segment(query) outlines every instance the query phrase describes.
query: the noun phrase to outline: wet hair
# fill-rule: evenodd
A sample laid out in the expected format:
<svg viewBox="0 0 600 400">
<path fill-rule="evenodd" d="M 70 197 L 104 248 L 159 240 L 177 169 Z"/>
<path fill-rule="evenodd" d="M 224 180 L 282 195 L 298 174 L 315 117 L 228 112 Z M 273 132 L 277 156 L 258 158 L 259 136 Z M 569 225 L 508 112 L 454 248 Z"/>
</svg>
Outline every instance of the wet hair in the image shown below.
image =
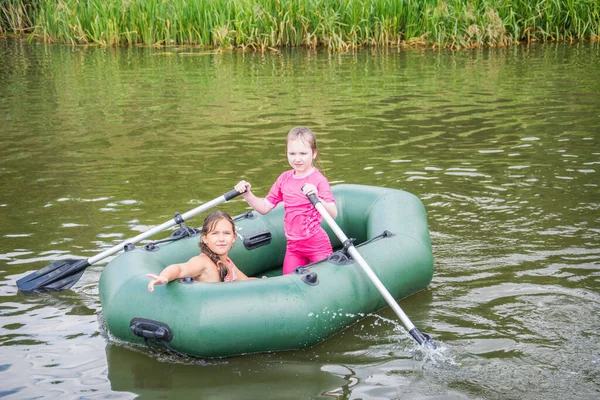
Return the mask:
<svg viewBox="0 0 600 400">
<path fill-rule="evenodd" d="M 227 213 L 223 211 L 218 210 L 212 212 L 206 216 L 204 223 L 201 229 L 201 236 L 205 236 L 209 233 L 213 231 L 217 223 L 221 220 L 226 220 L 231 223 L 232 229 L 235 235 L 235 224 L 231 216 Z M 207 246 L 201 238 L 198 244 L 202 253 L 208 256 L 216 265 L 218 269 L 220 280 L 222 283 L 228 272 L 226 265 L 220 260 L 219 256 L 210 249 L 208 245 Z"/>
<path fill-rule="evenodd" d="M 316 156 L 312 164 L 316 164 L 323 173 L 324 167 L 320 159 L 317 144 L 316 135 L 310 128 L 306 127 L 293 127 L 289 132 L 286 139 L 286 157 L 287 155 L 287 146 L 290 141 L 295 140 L 300 140 L 304 143 L 308 143 L 312 151 Z"/>
</svg>

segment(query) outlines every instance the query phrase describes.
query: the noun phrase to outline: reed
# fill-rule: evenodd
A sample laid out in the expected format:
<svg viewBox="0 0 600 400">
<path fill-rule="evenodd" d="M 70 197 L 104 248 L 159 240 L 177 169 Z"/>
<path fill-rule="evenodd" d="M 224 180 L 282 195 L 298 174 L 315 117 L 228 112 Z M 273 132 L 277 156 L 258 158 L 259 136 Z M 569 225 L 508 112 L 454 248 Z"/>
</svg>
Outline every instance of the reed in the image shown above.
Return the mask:
<svg viewBox="0 0 600 400">
<path fill-rule="evenodd" d="M 501 46 L 522 42 L 558 40 L 597 39 L 600 35 L 600 2 L 596 0 L 28 0 L 0 0 L 0 32 L 28 33 L 45 40 L 77 44 L 126 45 L 161 45 L 180 44 L 224 48 L 236 48 L 262 50 L 302 46 L 310 48 L 324 47 L 331 50 L 340 51 L 367 46 L 426 46 L 455 49 L 468 47 Z"/>
<path fill-rule="evenodd" d="M 29 1 L 17 0 L 0 0 L 0 34 L 8 31 L 17 34 L 22 34 L 30 30 L 31 30 L 32 24 L 29 16 L 33 14 Z"/>
</svg>

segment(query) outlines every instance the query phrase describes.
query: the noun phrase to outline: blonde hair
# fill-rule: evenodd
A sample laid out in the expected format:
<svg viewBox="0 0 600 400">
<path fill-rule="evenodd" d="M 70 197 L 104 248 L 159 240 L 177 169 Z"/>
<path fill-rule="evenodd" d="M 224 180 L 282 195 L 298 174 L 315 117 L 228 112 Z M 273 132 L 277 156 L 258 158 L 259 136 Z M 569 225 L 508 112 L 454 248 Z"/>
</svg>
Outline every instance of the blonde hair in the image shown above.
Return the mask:
<svg viewBox="0 0 600 400">
<path fill-rule="evenodd" d="M 314 163 L 322 173 L 324 171 L 324 167 L 322 161 L 321 163 L 320 155 L 318 151 L 316 136 L 314 132 L 310 128 L 306 127 L 293 127 L 289 132 L 286 139 L 286 157 L 287 155 L 287 148 L 290 141 L 295 140 L 299 140 L 310 145 L 312 152 L 316 154 L 316 156 L 313 161 L 313 165 Z"/>
<path fill-rule="evenodd" d="M 231 223 L 232 229 L 235 236 L 235 223 L 229 214 L 223 211 L 218 210 L 210 213 L 205 219 L 201 231 L 201 236 L 205 236 L 213 230 L 218 222 L 224 219 Z M 210 249 L 201 239 L 198 244 L 202 253 L 208 256 L 217 266 L 221 283 L 227 275 L 228 271 L 226 265 L 220 260 L 219 256 Z"/>
</svg>

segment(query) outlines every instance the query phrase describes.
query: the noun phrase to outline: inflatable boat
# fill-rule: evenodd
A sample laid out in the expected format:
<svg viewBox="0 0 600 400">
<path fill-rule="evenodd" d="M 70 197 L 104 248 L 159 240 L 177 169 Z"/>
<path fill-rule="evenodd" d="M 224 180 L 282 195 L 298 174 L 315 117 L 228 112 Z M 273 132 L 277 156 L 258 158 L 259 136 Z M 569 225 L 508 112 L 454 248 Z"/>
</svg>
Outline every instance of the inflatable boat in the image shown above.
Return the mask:
<svg viewBox="0 0 600 400">
<path fill-rule="evenodd" d="M 234 217 L 238 238 L 229 254 L 239 268 L 247 275 L 265 279 L 219 283 L 204 283 L 185 278 L 159 286 L 151 294 L 147 289 L 148 282 L 147 273 L 157 274 L 169 264 L 184 262 L 198 253 L 199 230 L 181 225 L 170 237 L 140 246 L 125 246 L 125 251 L 108 263 L 101 275 L 99 288 L 104 320 L 109 333 L 120 340 L 203 358 L 217 358 L 253 353 L 302 349 L 320 343 L 372 313 L 386 306 L 384 298 L 348 252 L 347 242 L 344 246 L 327 225 L 323 225 L 332 242 L 334 253 L 324 260 L 297 268 L 293 274 L 281 275 L 286 243 L 283 227 L 283 207 L 280 205 L 264 216 L 252 211 Z M 410 193 L 395 189 L 358 185 L 341 184 L 332 187 L 338 208 L 336 222 L 352 241 L 351 247 L 357 250 L 396 301 L 427 288 L 433 276 L 433 257 L 425 209 L 421 201 Z"/>
</svg>

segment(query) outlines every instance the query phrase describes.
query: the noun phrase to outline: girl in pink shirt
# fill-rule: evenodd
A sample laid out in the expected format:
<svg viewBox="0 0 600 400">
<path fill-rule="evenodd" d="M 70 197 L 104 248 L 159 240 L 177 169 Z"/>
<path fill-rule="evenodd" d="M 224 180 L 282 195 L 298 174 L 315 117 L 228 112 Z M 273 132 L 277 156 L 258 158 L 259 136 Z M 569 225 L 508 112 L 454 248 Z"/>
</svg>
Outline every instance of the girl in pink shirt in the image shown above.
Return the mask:
<svg viewBox="0 0 600 400">
<path fill-rule="evenodd" d="M 265 198 L 259 198 L 252 193 L 250 183 L 244 180 L 240 181 L 235 188 L 250 205 L 254 209 L 261 214 L 269 213 L 279 203 L 283 201 L 285 210 L 284 223 L 284 228 L 287 240 L 286 253 L 283 266 L 283 274 L 292 273 L 296 267 L 324 259 L 332 253 L 332 246 L 326 233 L 321 226 L 322 217 L 308 199 L 306 195 L 313 194 L 318 196 L 325 208 L 334 219 L 337 215 L 337 207 L 328 181 L 313 164 L 318 154 L 315 134 L 308 127 L 295 127 L 288 133 L 286 143 L 286 150 L 288 161 L 292 169 L 284 172 L 278 177 Z"/>
</svg>

